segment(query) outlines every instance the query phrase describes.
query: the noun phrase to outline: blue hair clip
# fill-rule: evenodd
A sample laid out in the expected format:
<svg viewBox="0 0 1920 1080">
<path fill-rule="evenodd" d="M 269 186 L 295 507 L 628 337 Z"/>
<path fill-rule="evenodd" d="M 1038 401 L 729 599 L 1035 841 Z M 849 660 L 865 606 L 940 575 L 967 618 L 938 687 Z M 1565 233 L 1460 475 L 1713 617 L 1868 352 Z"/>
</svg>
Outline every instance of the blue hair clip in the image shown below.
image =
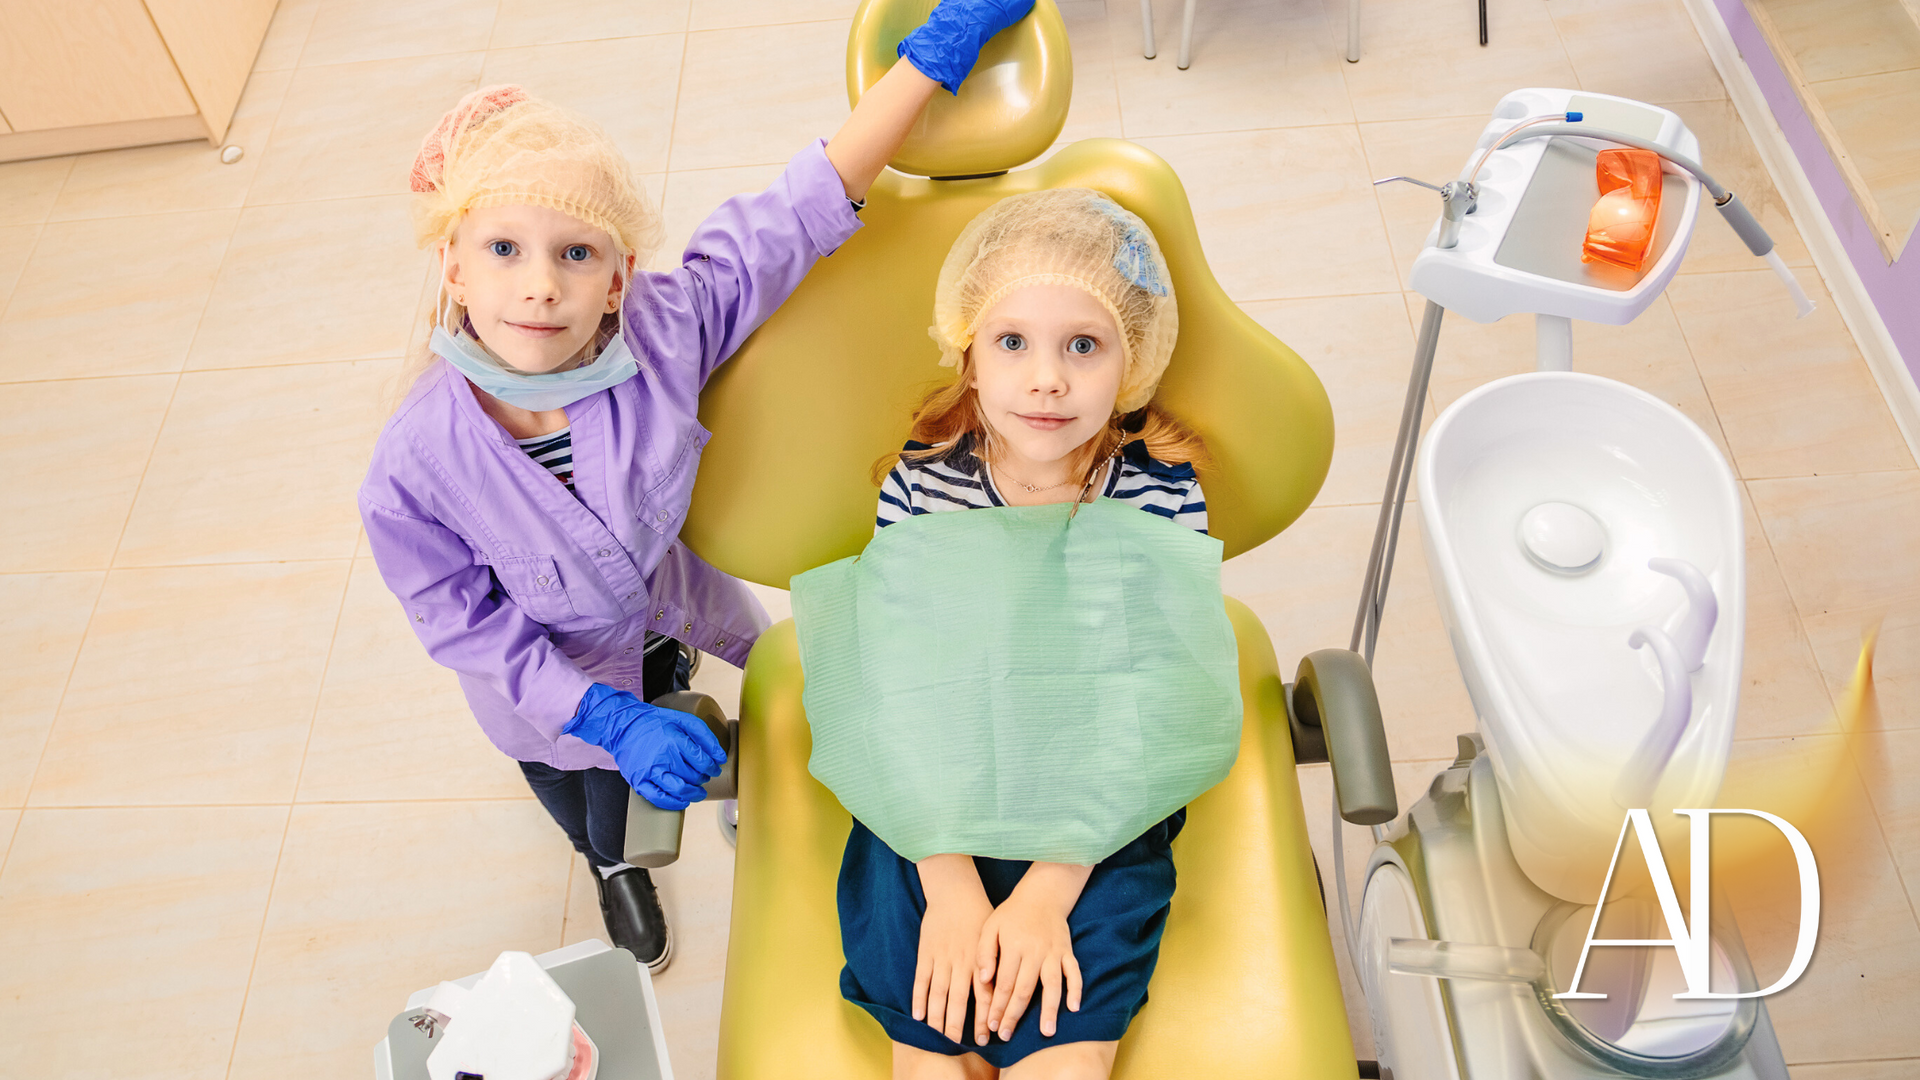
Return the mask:
<svg viewBox="0 0 1920 1080">
<path fill-rule="evenodd" d="M 1114 267 L 1126 280 L 1156 296 L 1167 296 L 1169 291 L 1150 249 L 1137 230 L 1130 230 L 1114 260 Z"/>
<path fill-rule="evenodd" d="M 1155 296 L 1168 296 L 1169 290 L 1150 246 L 1144 230 L 1130 214 L 1110 200 L 1102 200 L 1101 210 L 1125 230 L 1123 240 L 1112 264 L 1125 280 Z"/>
</svg>

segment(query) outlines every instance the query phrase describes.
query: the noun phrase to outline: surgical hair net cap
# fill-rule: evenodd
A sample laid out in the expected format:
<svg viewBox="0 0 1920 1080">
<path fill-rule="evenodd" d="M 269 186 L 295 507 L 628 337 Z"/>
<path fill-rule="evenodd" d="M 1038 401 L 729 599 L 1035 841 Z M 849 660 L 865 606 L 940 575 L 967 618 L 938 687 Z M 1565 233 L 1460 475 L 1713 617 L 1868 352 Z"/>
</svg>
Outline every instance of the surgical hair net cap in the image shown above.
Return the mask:
<svg viewBox="0 0 1920 1080">
<path fill-rule="evenodd" d="M 482 88 L 465 95 L 425 138 L 413 164 L 410 180 L 416 238 L 422 248 L 447 241 L 468 210 L 525 203 L 560 211 L 609 234 L 622 253 L 644 262 L 662 240 L 660 217 L 634 181 L 627 160 L 607 134 L 594 123 L 528 94 L 521 86 L 506 85 Z"/>
<path fill-rule="evenodd" d="M 956 240 L 942 268 L 936 288 L 932 337 L 941 346 L 943 366 L 957 366 L 984 318 L 1000 300 L 1027 285 L 1064 284 L 1084 290 L 1109 311 L 1122 338 L 1124 366 L 1115 412 L 1128 413 L 1149 403 L 1169 362 L 1177 334 L 1177 309 L 1170 279 L 1158 243 L 1142 220 L 1104 194 L 1090 189 L 1054 189 L 1012 196 L 994 204 L 969 223 Z"/>
</svg>

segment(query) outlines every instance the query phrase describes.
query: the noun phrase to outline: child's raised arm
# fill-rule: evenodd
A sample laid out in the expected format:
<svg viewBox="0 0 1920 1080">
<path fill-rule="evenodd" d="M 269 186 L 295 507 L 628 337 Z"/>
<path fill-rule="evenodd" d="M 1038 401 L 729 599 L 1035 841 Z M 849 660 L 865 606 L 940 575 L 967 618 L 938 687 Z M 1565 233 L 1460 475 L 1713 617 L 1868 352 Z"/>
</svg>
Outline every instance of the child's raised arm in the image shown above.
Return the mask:
<svg viewBox="0 0 1920 1080">
<path fill-rule="evenodd" d="M 849 120 L 827 145 L 826 154 L 841 177 L 848 197 L 860 203 L 883 167 L 899 149 L 939 85 L 954 93 L 976 62 L 980 48 L 992 36 L 1028 14 L 1034 0 L 942 0 L 926 21 L 901 43 L 900 53 L 907 63 L 897 63 L 861 97 Z"/>
</svg>

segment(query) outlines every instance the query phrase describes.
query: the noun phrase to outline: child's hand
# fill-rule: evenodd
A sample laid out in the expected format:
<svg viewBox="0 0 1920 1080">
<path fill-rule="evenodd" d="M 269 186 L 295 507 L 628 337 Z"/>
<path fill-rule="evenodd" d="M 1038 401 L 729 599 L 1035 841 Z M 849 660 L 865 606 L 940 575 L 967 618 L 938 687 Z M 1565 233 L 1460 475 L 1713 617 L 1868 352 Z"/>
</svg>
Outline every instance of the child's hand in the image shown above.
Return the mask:
<svg viewBox="0 0 1920 1080">
<path fill-rule="evenodd" d="M 1010 1040 L 1038 985 L 1042 992 L 1039 1030 L 1044 1037 L 1053 1037 L 1064 986 L 1067 1009 L 1078 1012 L 1081 1004 L 1082 978 L 1073 951 L 1067 919 L 1092 868 L 1035 862 L 1011 895 L 987 918 L 979 940 L 977 981 L 993 986 L 992 1004 L 976 1011 L 975 1038 L 980 1045 L 986 1045 L 990 1031 Z"/>
<path fill-rule="evenodd" d="M 961 82 L 973 69 L 984 44 L 995 35 L 1027 15 L 1033 6 L 1033 0 L 943 0 L 932 12 L 925 23 L 906 36 L 896 50 L 922 73 L 938 82 L 951 93 L 956 93 Z"/>
<path fill-rule="evenodd" d="M 983 1015 L 992 988 L 974 982 L 974 964 L 984 925 L 993 911 L 970 855 L 935 855 L 917 864 L 928 905 L 920 928 L 918 956 L 911 999 L 913 1015 L 957 1043 L 963 1039 L 968 994 L 973 993 L 977 999 L 976 1015 Z"/>
</svg>

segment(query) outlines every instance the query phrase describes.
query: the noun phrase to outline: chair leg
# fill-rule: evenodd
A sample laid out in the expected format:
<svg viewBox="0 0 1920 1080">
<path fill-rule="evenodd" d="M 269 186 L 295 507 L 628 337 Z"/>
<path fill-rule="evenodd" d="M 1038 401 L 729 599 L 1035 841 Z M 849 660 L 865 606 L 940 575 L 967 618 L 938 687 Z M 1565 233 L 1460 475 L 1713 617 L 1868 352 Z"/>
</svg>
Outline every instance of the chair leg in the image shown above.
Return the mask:
<svg viewBox="0 0 1920 1080">
<path fill-rule="evenodd" d="M 1152 0 L 1140 0 L 1142 13 L 1143 31 L 1143 57 L 1152 60 L 1156 55 L 1152 8 Z"/>
<path fill-rule="evenodd" d="M 1347 62 L 1357 62 L 1360 58 L 1360 0 L 1348 0 L 1348 37 L 1346 53 Z"/>
<path fill-rule="evenodd" d="M 1182 24 L 1182 34 L 1177 67 L 1181 70 L 1186 70 L 1191 64 L 1191 44 L 1193 20 L 1196 0 L 1185 0 Z"/>
</svg>

